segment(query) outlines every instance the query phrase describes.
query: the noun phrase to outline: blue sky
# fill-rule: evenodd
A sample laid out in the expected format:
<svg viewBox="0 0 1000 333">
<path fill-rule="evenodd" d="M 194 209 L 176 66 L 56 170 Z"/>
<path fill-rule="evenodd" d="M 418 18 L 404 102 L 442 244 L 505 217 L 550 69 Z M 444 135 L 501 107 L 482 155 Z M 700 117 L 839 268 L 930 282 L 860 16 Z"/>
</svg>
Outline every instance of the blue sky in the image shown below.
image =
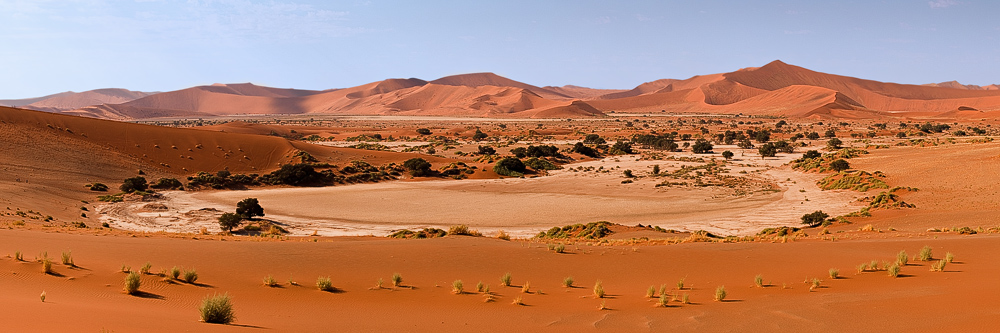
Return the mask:
<svg viewBox="0 0 1000 333">
<path fill-rule="evenodd" d="M 571 84 L 599 88 L 631 88 L 643 82 L 664 78 L 681 78 L 759 66 L 776 59 L 818 71 L 884 81 L 915 84 L 954 80 L 980 86 L 1000 82 L 1000 1 L 985 0 L 829 1 L 438 1 L 176 0 L 0 0 L 0 98 L 25 98 L 64 91 L 116 87 L 147 91 L 169 91 L 202 84 L 248 82 L 278 87 L 321 89 L 348 87 L 388 78 L 415 77 L 430 80 L 453 74 L 487 71 L 539 86 Z"/>
</svg>

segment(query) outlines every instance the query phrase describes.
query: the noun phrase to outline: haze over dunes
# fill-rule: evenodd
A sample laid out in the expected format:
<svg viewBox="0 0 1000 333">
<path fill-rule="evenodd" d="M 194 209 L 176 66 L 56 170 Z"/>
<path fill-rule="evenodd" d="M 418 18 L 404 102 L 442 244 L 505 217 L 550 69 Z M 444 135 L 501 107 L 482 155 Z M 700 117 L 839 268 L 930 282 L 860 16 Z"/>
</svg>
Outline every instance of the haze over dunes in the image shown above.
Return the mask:
<svg viewBox="0 0 1000 333">
<path fill-rule="evenodd" d="M 599 117 L 614 113 L 688 113 L 761 115 L 816 118 L 991 118 L 1000 107 L 1000 89 L 995 85 L 984 86 L 964 85 L 954 81 L 935 84 L 913 85 L 880 82 L 817 72 L 777 61 L 761 67 L 744 68 L 733 72 L 695 76 L 684 80 L 664 79 L 643 83 L 630 90 L 596 89 L 569 85 L 541 87 L 517 81 L 491 73 L 478 73 L 454 75 L 428 81 L 416 78 L 383 80 L 349 88 L 319 91 L 273 88 L 249 84 L 218 84 L 153 94 L 116 89 L 104 89 L 81 93 L 64 93 L 37 99 L 0 101 L 25 108 L 108 119 L 127 120 L 167 117 L 298 114 L 446 116 L 535 118 Z"/>
</svg>

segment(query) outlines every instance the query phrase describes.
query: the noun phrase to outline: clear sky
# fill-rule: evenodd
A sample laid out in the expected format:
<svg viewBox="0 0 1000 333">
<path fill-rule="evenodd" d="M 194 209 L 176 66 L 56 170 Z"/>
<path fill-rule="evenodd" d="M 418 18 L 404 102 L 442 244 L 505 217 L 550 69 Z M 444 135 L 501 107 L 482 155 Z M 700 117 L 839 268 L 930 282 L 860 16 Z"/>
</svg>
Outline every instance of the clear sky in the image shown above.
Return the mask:
<svg viewBox="0 0 1000 333">
<path fill-rule="evenodd" d="M 915 84 L 955 80 L 980 86 L 1000 82 L 1000 0 L 726 1 L 539 1 L 458 1 L 165 0 L 0 0 L 0 98 L 25 98 L 60 92 L 115 87 L 146 91 L 170 91 L 203 84 L 248 82 L 284 88 L 321 89 L 349 87 L 388 78 L 416 77 L 428 80 L 459 73 L 492 72 L 533 85 L 576 85 L 600 88 L 631 88 L 646 81 L 732 71 L 740 68 L 761 66 L 776 59 L 818 71 L 884 81 Z"/>
</svg>

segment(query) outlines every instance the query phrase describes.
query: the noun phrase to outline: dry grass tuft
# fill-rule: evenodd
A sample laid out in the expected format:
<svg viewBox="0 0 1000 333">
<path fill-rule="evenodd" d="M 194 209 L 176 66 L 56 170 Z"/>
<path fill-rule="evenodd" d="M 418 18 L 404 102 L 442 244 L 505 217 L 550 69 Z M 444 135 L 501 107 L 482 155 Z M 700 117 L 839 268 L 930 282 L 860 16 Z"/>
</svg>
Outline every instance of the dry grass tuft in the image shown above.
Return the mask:
<svg viewBox="0 0 1000 333">
<path fill-rule="evenodd" d="M 714 297 L 712 298 L 716 301 L 720 302 L 724 301 L 727 296 L 727 292 L 724 286 L 720 286 L 715 289 Z"/>
<path fill-rule="evenodd" d="M 604 298 L 606 295 L 601 281 L 599 279 L 595 284 L 594 288 L 593 289 L 593 295 L 598 298 Z"/>
<path fill-rule="evenodd" d="M 463 294 L 464 292 L 464 285 L 462 281 L 460 280 L 455 280 L 452 284 L 452 292 L 455 294 Z"/>
</svg>

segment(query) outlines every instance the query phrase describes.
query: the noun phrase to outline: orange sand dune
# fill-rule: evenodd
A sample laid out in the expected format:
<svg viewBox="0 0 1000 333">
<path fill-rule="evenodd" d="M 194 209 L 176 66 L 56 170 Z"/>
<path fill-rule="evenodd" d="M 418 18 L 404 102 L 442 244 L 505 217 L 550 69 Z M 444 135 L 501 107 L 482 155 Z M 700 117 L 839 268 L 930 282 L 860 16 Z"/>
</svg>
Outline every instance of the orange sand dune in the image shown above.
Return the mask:
<svg viewBox="0 0 1000 333">
<path fill-rule="evenodd" d="M 20 100 L 24 102 L 10 101 L 0 101 L 0 105 L 9 106 L 15 106 L 28 109 L 51 112 L 67 111 L 88 106 L 108 103 L 111 104 L 124 103 L 153 94 L 153 93 L 125 90 L 127 89 L 98 89 L 77 93 L 71 92 L 62 93 L 39 98 Z"/>
<path fill-rule="evenodd" d="M 271 88 L 245 84 L 202 86 L 149 96 L 125 103 L 92 106 L 66 112 L 73 114 L 121 120 L 163 117 L 195 117 L 201 115 L 282 114 L 391 115 L 505 117 L 599 117 L 611 112 L 637 113 L 660 112 L 740 114 L 766 114 L 774 116 L 839 118 L 923 117 L 948 118 L 953 116 L 964 118 L 971 115 L 951 112 L 962 106 L 982 111 L 984 116 L 1000 109 L 1000 91 L 991 87 L 966 86 L 953 82 L 929 85 L 909 85 L 874 81 L 822 73 L 775 61 L 764 66 L 745 68 L 733 72 L 696 76 L 683 80 L 665 79 L 644 83 L 628 91 L 591 89 L 574 86 L 540 87 L 516 81 L 491 73 L 478 73 L 449 76 L 428 82 L 420 79 L 390 79 L 338 90 L 316 91 Z M 781 90 L 796 86 L 813 88 L 836 99 L 827 103 L 815 104 L 822 96 L 802 97 L 811 94 L 800 88 L 794 93 Z M 573 103 L 582 100 L 587 104 Z"/>
</svg>

